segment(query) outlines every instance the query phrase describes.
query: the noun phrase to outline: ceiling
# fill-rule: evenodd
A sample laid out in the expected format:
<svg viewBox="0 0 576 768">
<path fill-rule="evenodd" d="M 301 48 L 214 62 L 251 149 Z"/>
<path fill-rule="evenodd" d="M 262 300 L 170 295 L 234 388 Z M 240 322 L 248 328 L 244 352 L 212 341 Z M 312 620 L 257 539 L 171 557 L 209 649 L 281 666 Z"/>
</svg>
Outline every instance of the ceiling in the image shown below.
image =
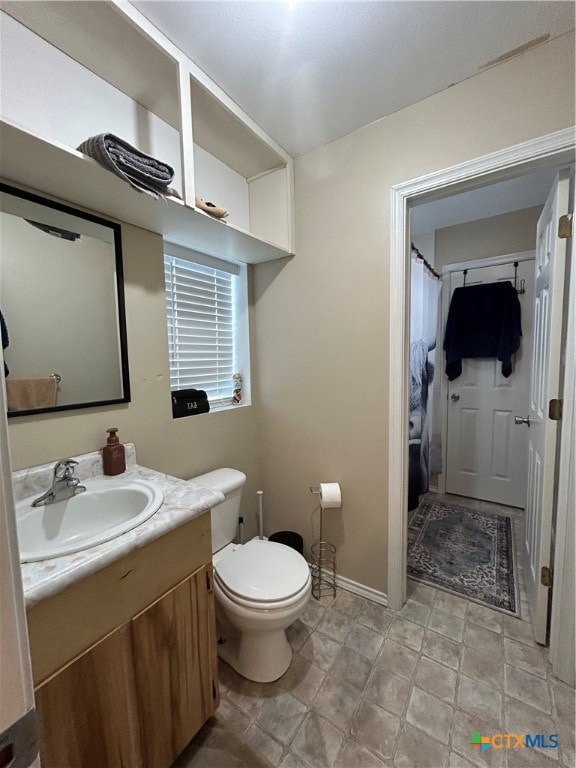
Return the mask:
<svg viewBox="0 0 576 768">
<path fill-rule="evenodd" d="M 574 29 L 575 4 L 571 1 L 559 2 L 492 1 L 350 0 L 262 0 L 177 0 L 132 0 L 134 5 L 202 69 L 291 156 L 298 156 L 480 73 L 500 57 L 543 36 L 552 39 Z"/>
<path fill-rule="evenodd" d="M 410 229 L 412 236 L 422 235 L 443 228 L 481 219 L 543 205 L 546 201 L 559 168 L 551 166 L 535 172 L 465 192 L 417 205 L 411 210 Z"/>
</svg>

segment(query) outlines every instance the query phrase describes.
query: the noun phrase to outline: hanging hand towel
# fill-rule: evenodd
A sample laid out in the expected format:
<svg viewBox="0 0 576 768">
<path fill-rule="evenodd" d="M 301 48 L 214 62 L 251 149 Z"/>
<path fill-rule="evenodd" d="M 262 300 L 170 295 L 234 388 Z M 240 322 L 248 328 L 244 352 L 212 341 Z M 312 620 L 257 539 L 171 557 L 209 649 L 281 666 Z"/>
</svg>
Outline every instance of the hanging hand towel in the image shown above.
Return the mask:
<svg viewBox="0 0 576 768">
<path fill-rule="evenodd" d="M 512 371 L 512 355 L 519 349 L 521 336 L 521 311 L 517 292 L 510 281 L 461 287 L 455 290 L 451 300 L 444 339 L 444 348 L 446 355 L 446 365 L 445 372 L 451 382 L 462 373 L 462 358 L 495 357 L 502 362 L 502 373 L 505 378 L 509 377 Z"/>
<path fill-rule="evenodd" d="M 30 378 L 6 378 L 7 405 L 9 412 L 33 410 L 52 407 L 56 406 L 57 388 L 57 380 L 53 376 Z"/>
</svg>

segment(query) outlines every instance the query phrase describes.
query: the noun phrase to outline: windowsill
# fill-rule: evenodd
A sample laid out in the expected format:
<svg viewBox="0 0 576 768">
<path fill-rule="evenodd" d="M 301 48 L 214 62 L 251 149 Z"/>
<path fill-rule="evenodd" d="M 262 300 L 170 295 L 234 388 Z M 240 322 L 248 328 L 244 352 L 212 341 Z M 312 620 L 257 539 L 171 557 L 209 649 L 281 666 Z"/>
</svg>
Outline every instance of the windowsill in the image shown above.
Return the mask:
<svg viewBox="0 0 576 768">
<path fill-rule="evenodd" d="M 227 404 L 211 406 L 211 409 L 209 413 L 220 413 L 218 412 L 237 410 L 251 406 L 251 402 L 243 402 L 239 404 Z"/>
<path fill-rule="evenodd" d="M 173 419 L 174 421 L 178 421 L 182 419 L 186 419 L 190 417 L 197 416 L 203 416 L 229 411 L 237 410 L 245 408 L 250 406 L 252 402 L 243 402 L 240 404 L 227 404 L 211 406 L 210 411 L 205 413 L 198 413 L 196 414 L 192 413 Z"/>
</svg>

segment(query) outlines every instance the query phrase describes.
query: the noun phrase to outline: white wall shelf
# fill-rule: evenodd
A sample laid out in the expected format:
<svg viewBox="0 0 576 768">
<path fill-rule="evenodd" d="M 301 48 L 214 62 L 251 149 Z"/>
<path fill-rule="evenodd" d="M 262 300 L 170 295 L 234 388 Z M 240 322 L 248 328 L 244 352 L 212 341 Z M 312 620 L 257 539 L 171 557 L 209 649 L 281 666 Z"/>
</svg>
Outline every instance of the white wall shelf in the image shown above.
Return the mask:
<svg viewBox="0 0 576 768">
<path fill-rule="evenodd" d="M 30 47 L 34 61 L 6 59 L 2 74 L 12 88 L 2 104 L 1 172 L 4 179 L 103 214 L 157 232 L 176 243 L 226 259 L 255 263 L 294 255 L 293 160 L 203 72 L 126 0 L 109 0 L 105 2 L 14 2 L 2 1 L 2 11 L 12 18 L 4 31 L 13 52 Z M 125 183 L 73 149 L 87 137 L 103 131 L 115 133 L 149 153 L 174 165 L 176 172 L 174 183 L 184 200 L 156 201 L 129 188 Z M 230 210 L 228 222 L 214 219 L 195 208 L 196 195 Z M 44 94 L 60 87 L 68 98 L 45 101 Z M 54 65 L 41 67 L 46 56 Z M 22 100 L 21 95 L 31 92 L 30 98 Z"/>
<path fill-rule="evenodd" d="M 268 146 L 245 125 L 240 119 L 214 98 L 212 94 L 191 77 L 192 131 L 194 142 L 238 173 L 246 178 L 250 178 L 286 165 L 286 157 L 279 154 Z"/>
<path fill-rule="evenodd" d="M 154 199 L 131 188 L 121 179 L 105 169 L 94 160 L 73 149 L 44 139 L 7 121 L 0 123 L 0 176 L 3 181 L 44 194 L 74 206 L 79 206 L 106 216 L 161 234 L 168 241 L 224 259 L 254 264 L 284 258 L 290 255 L 288 251 L 214 218 L 175 199 Z"/>
<path fill-rule="evenodd" d="M 157 46 L 111 5 L 104 2 L 21 2 L 17 0 L 4 0 L 1 7 L 9 15 L 43 39 L 177 129 L 180 127 L 177 84 L 178 50 L 173 46 Z"/>
</svg>

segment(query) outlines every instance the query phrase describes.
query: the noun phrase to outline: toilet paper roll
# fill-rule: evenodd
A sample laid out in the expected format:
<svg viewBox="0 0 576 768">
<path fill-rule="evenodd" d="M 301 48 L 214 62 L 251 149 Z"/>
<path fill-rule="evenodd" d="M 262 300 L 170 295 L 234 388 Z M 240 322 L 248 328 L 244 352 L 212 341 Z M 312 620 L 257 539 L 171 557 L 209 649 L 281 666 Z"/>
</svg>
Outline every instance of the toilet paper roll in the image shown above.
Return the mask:
<svg viewBox="0 0 576 768">
<path fill-rule="evenodd" d="M 320 483 L 320 505 L 322 509 L 340 508 L 342 503 L 340 487 L 338 483 Z"/>
</svg>

